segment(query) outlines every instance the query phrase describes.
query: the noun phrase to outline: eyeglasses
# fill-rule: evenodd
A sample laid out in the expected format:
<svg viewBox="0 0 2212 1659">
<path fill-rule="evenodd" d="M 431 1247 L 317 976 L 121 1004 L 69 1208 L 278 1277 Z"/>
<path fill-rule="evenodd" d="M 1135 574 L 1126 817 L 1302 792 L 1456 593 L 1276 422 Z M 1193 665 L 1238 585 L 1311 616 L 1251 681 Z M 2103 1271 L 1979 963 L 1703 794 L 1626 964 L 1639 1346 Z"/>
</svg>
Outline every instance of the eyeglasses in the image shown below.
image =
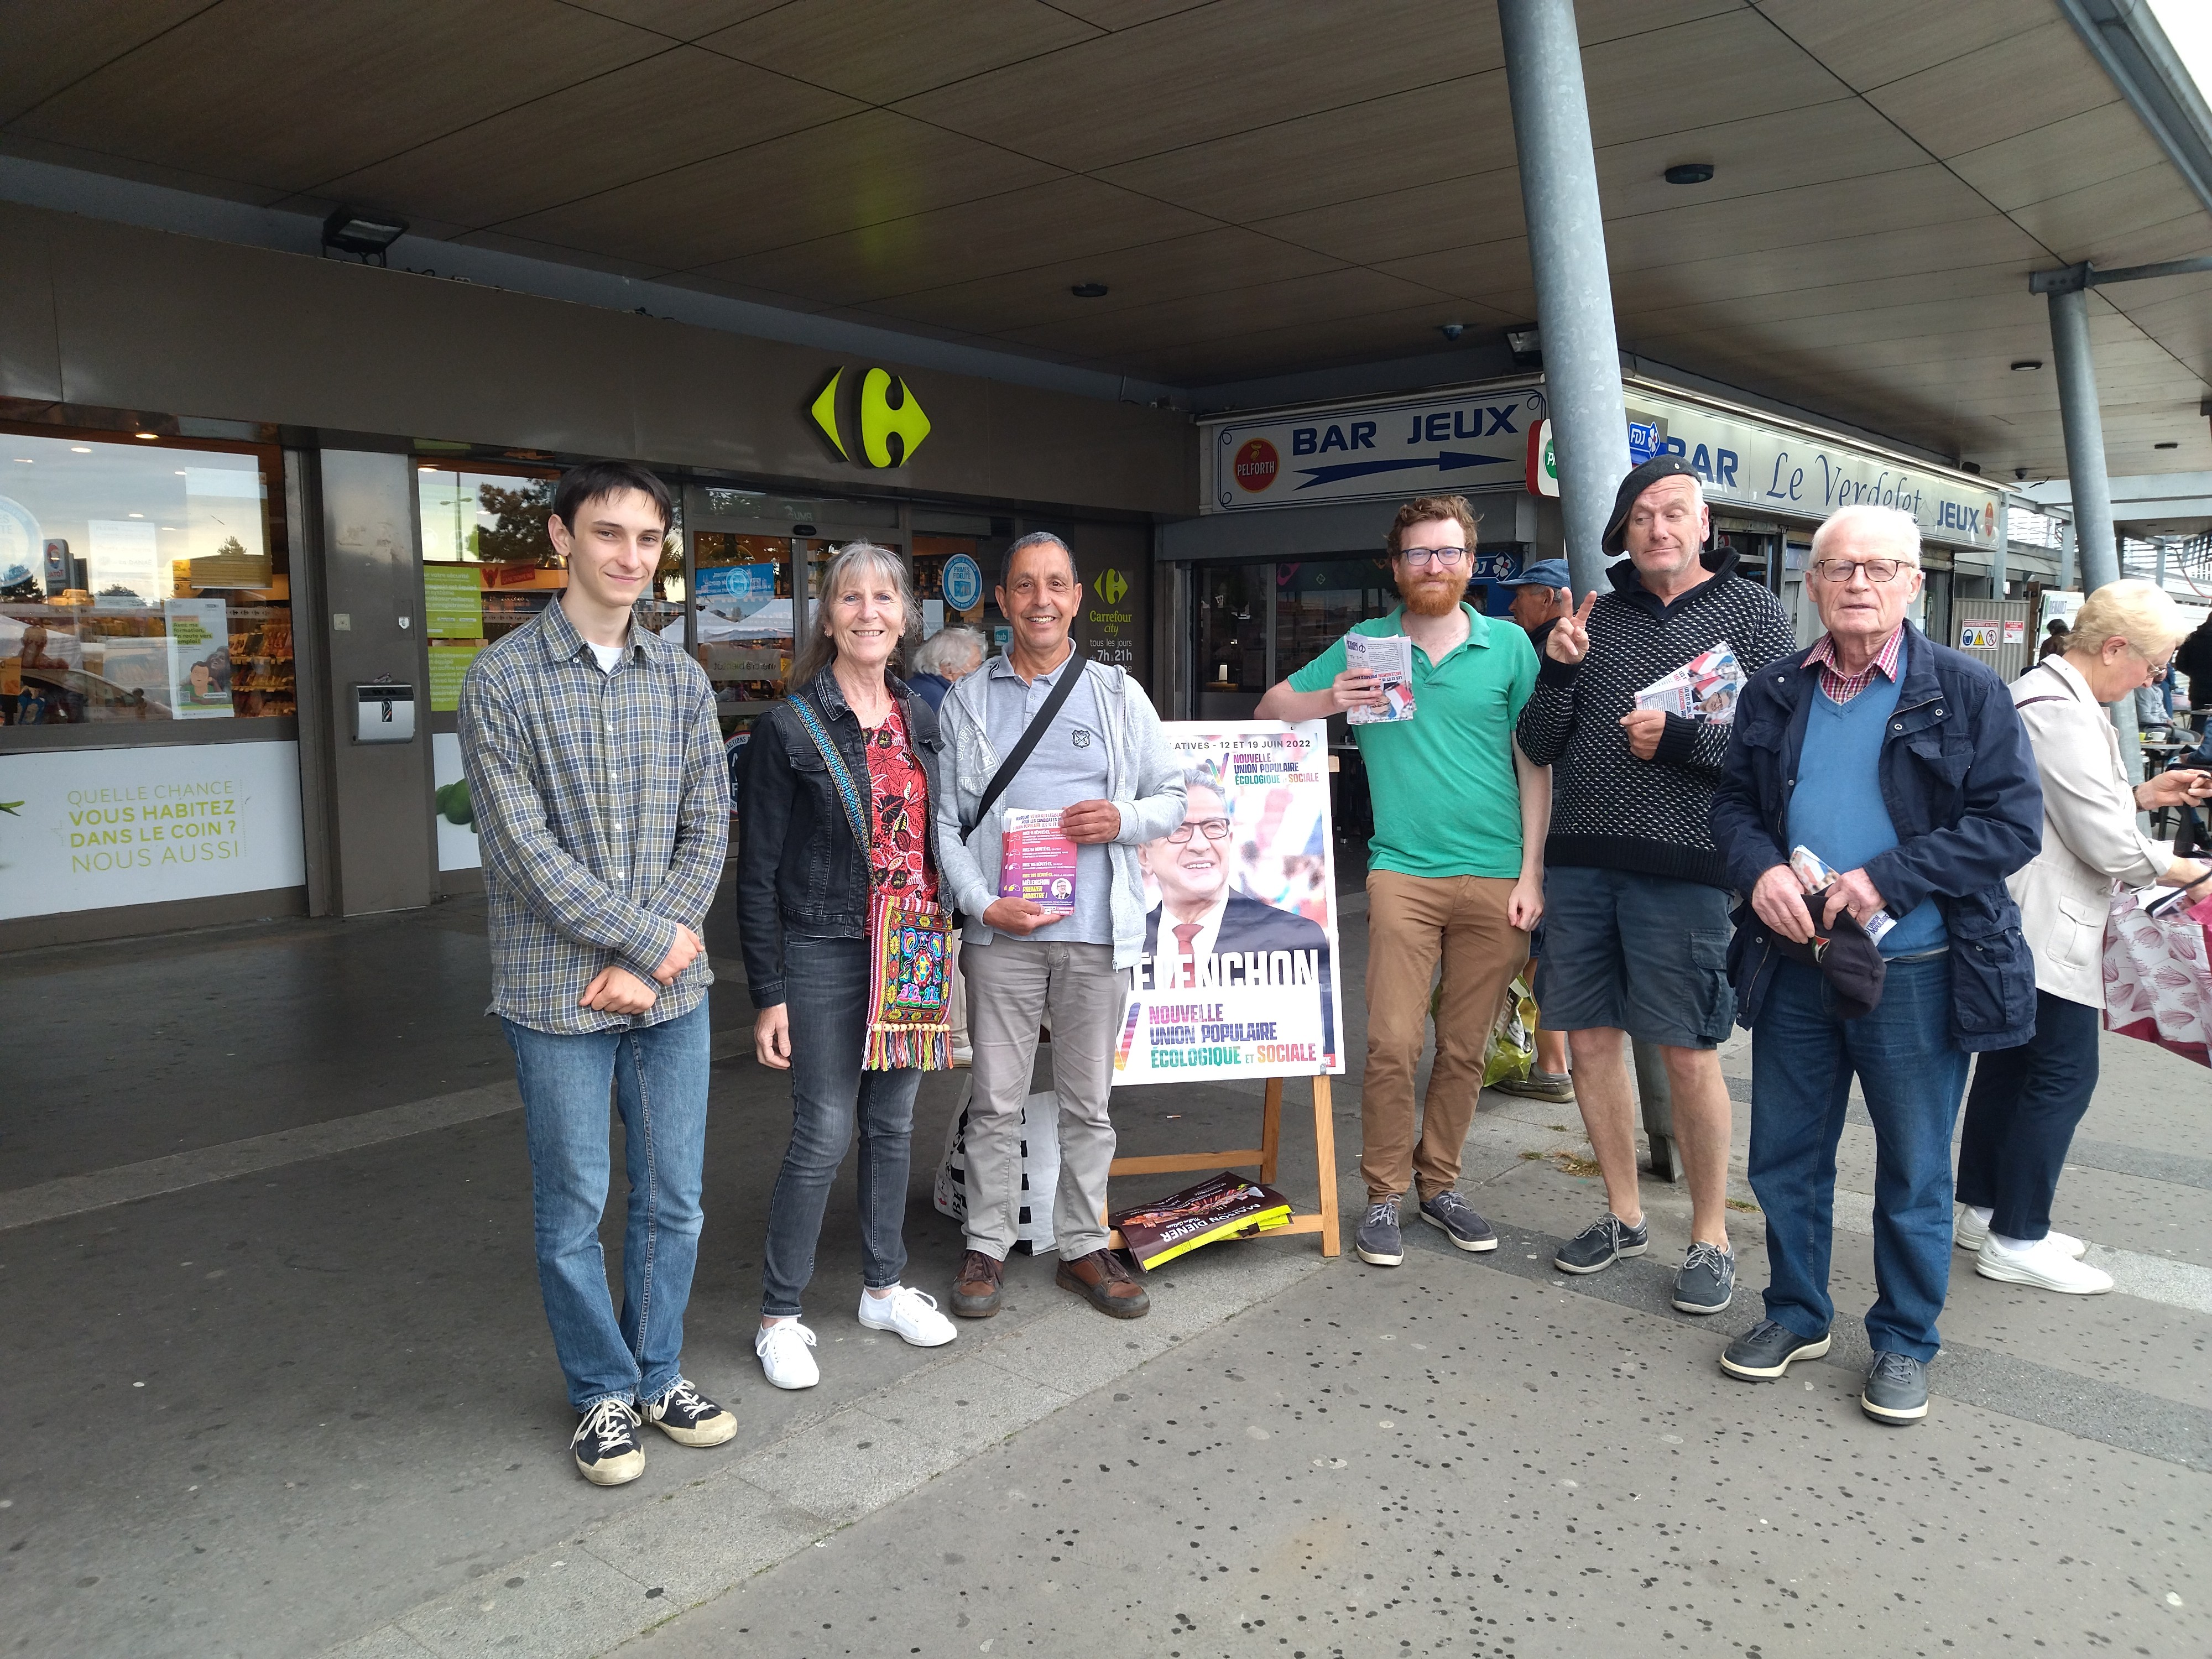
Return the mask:
<svg viewBox="0 0 2212 1659">
<path fill-rule="evenodd" d="M 1212 841 L 1224 841 L 1230 836 L 1233 826 L 1227 817 L 1211 817 L 1194 821 L 1188 820 L 1176 829 L 1170 832 L 1165 839 L 1172 844 L 1185 845 L 1192 840 L 1194 830 L 1202 830 L 1206 837 Z"/>
<path fill-rule="evenodd" d="M 1856 573 L 1863 572 L 1869 582 L 1879 585 L 1892 581 L 1902 571 L 1918 568 L 1901 561 L 1888 559 L 1848 560 L 1824 559 L 1815 562 L 1812 568 L 1825 580 L 1838 586 L 1849 585 Z"/>
<path fill-rule="evenodd" d="M 1427 568 L 1432 561 L 1441 568 L 1455 568 L 1465 558 L 1468 550 L 1463 546 L 1432 548 L 1407 548 L 1401 550 L 1401 555 L 1410 567 L 1419 569 Z"/>
</svg>

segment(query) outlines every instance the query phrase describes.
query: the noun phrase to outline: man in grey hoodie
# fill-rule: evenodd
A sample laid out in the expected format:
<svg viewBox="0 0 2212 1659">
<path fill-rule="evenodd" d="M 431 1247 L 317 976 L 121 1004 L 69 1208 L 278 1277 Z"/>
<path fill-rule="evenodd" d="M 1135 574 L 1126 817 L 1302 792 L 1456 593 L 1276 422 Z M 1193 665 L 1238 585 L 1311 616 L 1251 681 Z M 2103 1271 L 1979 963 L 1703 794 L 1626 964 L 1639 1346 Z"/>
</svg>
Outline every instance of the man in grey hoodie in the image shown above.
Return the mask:
<svg viewBox="0 0 2212 1659">
<path fill-rule="evenodd" d="M 1178 827 L 1185 812 L 1185 779 L 1144 690 L 1120 669 L 1079 659 L 1068 635 L 1083 593 L 1072 555 L 1059 537 L 1037 532 L 1007 549 L 996 602 L 1013 629 L 1006 653 L 952 685 L 939 710 L 942 749 L 937 843 L 944 896 L 965 917 L 960 965 L 968 982 L 973 1083 L 967 1127 L 966 1250 L 952 1291 L 955 1314 L 985 1318 L 1000 1310 L 1003 1264 L 1014 1243 L 1021 1195 L 1020 1115 L 1029 1093 L 1041 1021 L 1050 1018 L 1061 1164 L 1053 1222 L 1061 1258 L 1055 1282 L 1114 1317 L 1139 1317 L 1149 1310 L 1148 1296 L 1108 1248 L 1103 1217 L 1115 1140 L 1108 1106 L 1128 970 L 1142 955 L 1146 910 L 1137 848 Z M 1076 854 L 1073 895 L 1065 908 L 1000 895 L 1004 814 L 1012 810 L 1054 811 Z M 1067 672 L 1081 675 L 1024 765 L 979 821 L 977 809 L 994 773 Z"/>
</svg>

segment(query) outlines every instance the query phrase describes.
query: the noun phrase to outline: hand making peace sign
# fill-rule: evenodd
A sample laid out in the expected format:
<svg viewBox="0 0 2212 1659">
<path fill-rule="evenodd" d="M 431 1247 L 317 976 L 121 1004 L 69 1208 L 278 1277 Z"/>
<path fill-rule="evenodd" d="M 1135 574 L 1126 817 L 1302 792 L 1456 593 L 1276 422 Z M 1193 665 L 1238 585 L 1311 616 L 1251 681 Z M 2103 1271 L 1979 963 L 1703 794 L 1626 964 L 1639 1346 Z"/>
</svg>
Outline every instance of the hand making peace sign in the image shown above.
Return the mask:
<svg viewBox="0 0 2212 1659">
<path fill-rule="evenodd" d="M 1595 591 L 1585 596 L 1579 608 L 1559 618 L 1547 636 L 1544 647 L 1549 659 L 1565 665 L 1578 664 L 1584 659 L 1589 647 L 1587 623 L 1597 596 Z M 1570 589 L 1557 589 L 1557 598 L 1564 604 L 1572 602 Z"/>
</svg>

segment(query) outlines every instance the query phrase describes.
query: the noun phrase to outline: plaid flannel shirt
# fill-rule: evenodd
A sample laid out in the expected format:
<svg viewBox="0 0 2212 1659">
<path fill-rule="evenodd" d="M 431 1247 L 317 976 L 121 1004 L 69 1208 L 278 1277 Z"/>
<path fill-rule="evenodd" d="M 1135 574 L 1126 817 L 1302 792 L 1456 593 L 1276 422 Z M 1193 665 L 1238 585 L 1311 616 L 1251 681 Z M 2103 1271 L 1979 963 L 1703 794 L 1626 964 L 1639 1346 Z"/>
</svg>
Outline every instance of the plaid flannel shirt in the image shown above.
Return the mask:
<svg viewBox="0 0 2212 1659">
<path fill-rule="evenodd" d="M 711 685 L 702 670 L 679 647 L 637 625 L 613 672 L 605 672 L 558 602 L 484 651 L 467 672 L 459 703 L 459 738 L 486 875 L 494 972 L 493 1012 L 535 1031 L 577 1035 L 651 1025 L 681 1017 L 696 1007 L 714 978 L 703 951 L 642 1016 L 629 1017 L 582 1008 L 578 1000 L 601 968 L 618 964 L 649 985 L 683 923 L 699 936 L 721 874 L 728 832 L 729 787 Z"/>
</svg>

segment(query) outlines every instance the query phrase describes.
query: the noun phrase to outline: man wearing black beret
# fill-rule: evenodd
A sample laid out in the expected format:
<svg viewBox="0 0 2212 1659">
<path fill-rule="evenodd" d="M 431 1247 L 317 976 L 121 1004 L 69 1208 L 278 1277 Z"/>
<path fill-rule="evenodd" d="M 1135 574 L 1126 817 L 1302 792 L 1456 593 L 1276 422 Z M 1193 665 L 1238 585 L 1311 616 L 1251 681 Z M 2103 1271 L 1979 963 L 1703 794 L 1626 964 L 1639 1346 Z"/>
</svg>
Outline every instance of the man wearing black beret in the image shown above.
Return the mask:
<svg viewBox="0 0 2212 1659">
<path fill-rule="evenodd" d="M 1590 1274 L 1650 1247 L 1639 1199 L 1625 1034 L 1658 1045 L 1669 1078 L 1674 1121 L 1693 1202 L 1692 1237 L 1673 1299 L 1683 1311 L 1715 1314 L 1729 1304 L 1735 1272 L 1724 1218 L 1731 1109 L 1715 1048 L 1730 1029 L 1729 876 L 1707 821 L 1727 745 L 1729 724 L 1637 708 L 1637 693 L 1725 641 L 1747 676 L 1795 647 L 1790 621 L 1765 587 L 1735 574 L 1733 551 L 1707 552 L 1712 527 L 1698 475 L 1680 455 L 1661 454 L 1632 471 L 1622 483 L 1601 544 L 1627 556 L 1609 570 L 1611 592 L 1591 594 L 1550 629 L 1537 684 L 1517 723 L 1518 744 L 1532 763 L 1554 766 L 1554 795 L 1545 859 L 1547 935 L 1534 988 L 1546 1028 L 1569 1032 L 1576 1095 L 1607 1191 L 1608 1212 L 1559 1250 L 1554 1263 L 1564 1272 Z"/>
</svg>

